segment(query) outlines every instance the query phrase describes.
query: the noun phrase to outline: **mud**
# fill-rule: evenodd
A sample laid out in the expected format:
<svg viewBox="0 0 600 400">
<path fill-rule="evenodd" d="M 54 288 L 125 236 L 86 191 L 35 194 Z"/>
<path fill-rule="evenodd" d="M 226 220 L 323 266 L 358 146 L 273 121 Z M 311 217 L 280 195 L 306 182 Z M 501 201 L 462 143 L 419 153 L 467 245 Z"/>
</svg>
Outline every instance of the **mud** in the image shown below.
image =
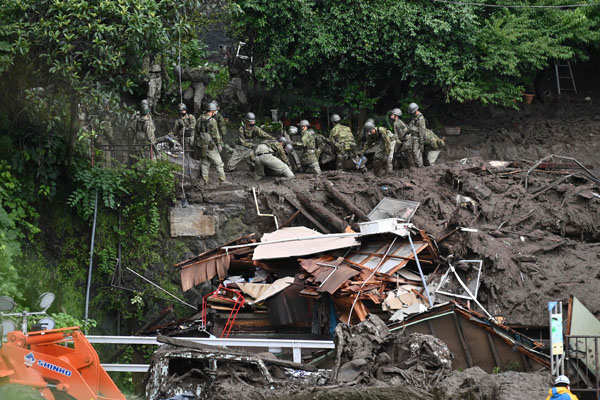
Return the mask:
<svg viewBox="0 0 600 400">
<path fill-rule="evenodd" d="M 383 196 L 422 202 L 412 222 L 418 227 L 424 229 L 438 239 L 459 227 L 473 228 L 478 232 L 456 232 L 438 243 L 443 256 L 453 255 L 457 258 L 480 258 L 484 260 L 480 299 L 491 314 L 504 317 L 509 324 L 533 326 L 542 326 L 547 324 L 546 301 L 565 299 L 573 293 L 595 313 L 600 312 L 600 300 L 596 294 L 600 289 L 600 277 L 594 269 L 600 260 L 600 199 L 589 193 L 600 193 L 600 187 L 581 177 L 581 171 L 573 171 L 573 176 L 566 177 L 565 169 L 538 171 L 529 175 L 527 190 L 524 184 L 527 169 L 537 160 L 552 153 L 574 157 L 587 166 L 596 177 L 600 177 L 600 107 L 588 102 L 574 102 L 557 105 L 534 105 L 520 112 L 488 109 L 477 113 L 462 115 L 464 121 L 456 120 L 455 124 L 466 124 L 463 135 L 447 138 L 447 147 L 439 164 L 419 169 L 402 169 L 389 176 L 378 177 L 370 173 L 326 171 L 319 177 L 308 174 L 299 174 L 292 180 L 268 177 L 258 182 L 252 181 L 250 171 L 239 171 L 229 175 L 234 184 L 228 191 L 246 191 L 246 210 L 255 209 L 250 186 L 258 187 L 260 209 L 276 214 L 279 221 L 286 221 L 296 210 L 285 198 L 295 198 L 295 192 L 309 193 L 312 200 L 328 208 L 350 224 L 359 219 L 329 197 L 325 185 L 330 181 L 363 211 L 369 212 Z M 250 232 L 267 232 L 275 229 L 272 218 L 258 217 L 249 211 L 244 218 L 244 226 Z M 488 160 L 515 161 L 506 168 L 494 168 Z M 196 187 L 205 197 L 224 188 L 210 187 Z M 292 224 L 314 226 L 300 214 Z M 470 197 L 473 201 L 457 203 L 457 195 Z"/>
</svg>

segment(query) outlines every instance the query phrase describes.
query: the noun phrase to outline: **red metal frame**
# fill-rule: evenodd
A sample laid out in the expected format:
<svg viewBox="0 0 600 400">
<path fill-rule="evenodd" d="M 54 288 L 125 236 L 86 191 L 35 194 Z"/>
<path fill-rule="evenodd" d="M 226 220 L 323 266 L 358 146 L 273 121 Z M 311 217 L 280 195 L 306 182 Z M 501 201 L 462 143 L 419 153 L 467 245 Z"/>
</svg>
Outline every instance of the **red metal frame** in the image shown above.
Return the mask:
<svg viewBox="0 0 600 400">
<path fill-rule="evenodd" d="M 228 288 L 220 284 L 216 290 L 204 296 L 202 304 L 202 325 L 205 329 L 207 325 L 207 300 L 211 298 L 231 303 L 233 303 L 233 307 L 230 313 L 229 317 L 220 337 L 229 337 L 229 335 L 238 313 L 245 303 L 245 299 L 241 292 L 237 290 Z M 227 294 L 231 294 L 231 296 L 227 296 Z"/>
</svg>

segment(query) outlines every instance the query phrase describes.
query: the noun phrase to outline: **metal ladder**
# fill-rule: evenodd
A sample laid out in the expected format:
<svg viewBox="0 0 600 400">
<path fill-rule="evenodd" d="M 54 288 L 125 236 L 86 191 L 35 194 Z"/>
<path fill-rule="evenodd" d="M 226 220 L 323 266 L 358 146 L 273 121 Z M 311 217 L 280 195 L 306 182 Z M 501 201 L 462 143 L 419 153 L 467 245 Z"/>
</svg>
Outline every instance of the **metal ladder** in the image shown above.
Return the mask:
<svg viewBox="0 0 600 400">
<path fill-rule="evenodd" d="M 558 61 L 554 63 L 555 70 L 556 82 L 558 95 L 565 91 L 571 91 L 577 94 L 577 90 L 572 67 L 570 61 L 565 61 L 567 62 L 562 64 Z M 561 80 L 572 87 L 568 89 L 561 86 Z"/>
</svg>

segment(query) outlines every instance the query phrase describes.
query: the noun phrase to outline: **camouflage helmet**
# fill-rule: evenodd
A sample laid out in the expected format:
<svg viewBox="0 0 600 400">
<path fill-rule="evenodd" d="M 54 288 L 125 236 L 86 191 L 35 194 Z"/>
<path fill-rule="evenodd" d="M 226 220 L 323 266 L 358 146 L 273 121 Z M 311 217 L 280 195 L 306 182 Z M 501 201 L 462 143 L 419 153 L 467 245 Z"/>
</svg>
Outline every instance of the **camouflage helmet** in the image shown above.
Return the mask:
<svg viewBox="0 0 600 400">
<path fill-rule="evenodd" d="M 408 107 L 408 109 L 409 113 L 414 114 L 419 108 L 419 106 L 415 103 L 410 103 Z"/>
<path fill-rule="evenodd" d="M 391 114 L 399 117 L 402 116 L 402 112 L 400 108 L 393 108 L 390 112 Z"/>
<path fill-rule="evenodd" d="M 208 105 L 208 111 L 217 111 L 217 106 L 215 102 L 210 102 Z"/>
<path fill-rule="evenodd" d="M 331 117 L 331 122 L 336 123 L 340 121 L 341 121 L 341 119 L 340 115 L 336 114 L 332 114 Z"/>
<path fill-rule="evenodd" d="M 187 111 L 187 107 L 184 103 L 180 103 L 178 106 L 178 110 L 181 111 Z"/>
<path fill-rule="evenodd" d="M 142 99 L 140 105 L 141 103 L 141 107 L 147 106 L 146 107 L 150 106 L 149 105 L 149 103 L 148 99 Z"/>
<path fill-rule="evenodd" d="M 374 121 L 370 120 L 367 120 L 364 126 L 364 129 L 368 131 L 369 131 L 376 128 L 375 127 Z"/>
<path fill-rule="evenodd" d="M 294 135 L 298 133 L 298 129 L 297 127 L 292 125 L 288 128 L 288 132 L 290 135 Z"/>
<path fill-rule="evenodd" d="M 245 119 L 250 122 L 255 122 L 256 118 L 254 113 L 250 112 L 249 111 L 246 115 Z"/>
<path fill-rule="evenodd" d="M 310 122 L 309 124 L 308 120 L 301 120 L 299 123 L 300 126 L 303 127 L 308 127 L 310 126 Z"/>
</svg>

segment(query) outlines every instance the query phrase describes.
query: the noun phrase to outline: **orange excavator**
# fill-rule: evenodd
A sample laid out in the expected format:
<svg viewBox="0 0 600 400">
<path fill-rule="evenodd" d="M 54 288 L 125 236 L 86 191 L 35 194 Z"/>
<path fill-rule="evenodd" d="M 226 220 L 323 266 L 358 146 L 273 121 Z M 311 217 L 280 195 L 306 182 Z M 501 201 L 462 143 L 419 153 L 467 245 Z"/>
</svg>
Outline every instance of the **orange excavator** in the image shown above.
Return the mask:
<svg viewBox="0 0 600 400">
<path fill-rule="evenodd" d="M 23 322 L 24 329 L 6 332 L 6 340 L 0 348 L 0 399 L 34 399 L 59 400 L 67 399 L 82 400 L 126 400 L 124 396 L 101 365 L 98 355 L 79 327 L 56 329 L 48 329 L 27 333 L 27 323 Z M 9 314 L 0 313 L 1 317 L 14 316 L 26 317 L 33 314 L 46 313 L 46 312 Z M 4 331 L 7 327 L 3 322 Z M 50 323 L 47 317 L 46 324 Z"/>
</svg>

